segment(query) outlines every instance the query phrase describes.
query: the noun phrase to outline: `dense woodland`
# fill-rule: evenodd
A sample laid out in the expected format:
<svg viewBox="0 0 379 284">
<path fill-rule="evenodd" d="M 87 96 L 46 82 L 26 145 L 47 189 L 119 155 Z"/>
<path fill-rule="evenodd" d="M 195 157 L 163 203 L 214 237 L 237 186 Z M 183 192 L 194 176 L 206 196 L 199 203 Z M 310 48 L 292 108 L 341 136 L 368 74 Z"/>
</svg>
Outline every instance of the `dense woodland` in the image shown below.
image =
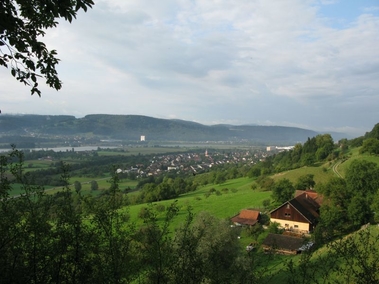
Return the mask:
<svg viewBox="0 0 379 284">
<path fill-rule="evenodd" d="M 15 149 L 11 153 L 0 156 L 0 202 L 1 206 L 0 233 L 0 283 L 264 283 L 270 283 L 279 277 L 283 283 L 374 283 L 379 280 L 378 269 L 379 252 L 370 229 L 364 230 L 347 239 L 343 237 L 354 232 L 364 224 L 377 222 L 379 209 L 379 167 L 376 163 L 365 160 L 354 160 L 346 171 L 344 178 L 335 177 L 322 184 L 315 184 L 311 174 L 299 176 L 296 185 L 287 179 L 273 180 L 270 174 L 305 166 L 313 166 L 337 159 L 343 160 L 348 158 L 349 150 L 358 144 L 361 152 L 377 155 L 371 147 L 379 138 L 378 123 L 372 131 L 361 138 L 340 141 L 336 145 L 330 135 L 319 135 L 309 139 L 303 144 L 297 144 L 294 149 L 267 157 L 265 161 L 250 165 L 220 165 L 207 172 L 185 176 L 170 175 L 141 179 L 136 189 L 139 193 L 132 198 L 119 185 L 121 177 L 113 169 L 106 194 L 96 195 L 83 194 L 79 186 L 69 185 L 70 173 L 85 168 L 96 168 L 101 160 L 103 165 L 119 164 L 119 157 L 92 157 L 70 165 L 60 162 L 51 169 L 53 176 L 60 175 L 59 182 L 63 189 L 58 194 L 48 194 L 42 184 L 35 184 L 39 174 L 27 173 L 22 168 L 35 153 L 24 153 Z M 184 193 L 194 191 L 206 184 L 217 184 L 246 175 L 255 181 L 253 190 L 271 191 L 272 199 L 264 201 L 267 211 L 292 197 L 296 189 L 313 188 L 324 196 L 319 223 L 312 237 L 318 247 L 327 247 L 330 253 L 321 254 L 316 250 L 303 253 L 298 263 L 287 259 L 279 270 L 272 269 L 272 264 L 281 260 L 275 254 L 247 253 L 238 242 L 237 231 L 230 227 L 229 221 L 219 219 L 205 212 L 194 215 L 189 205 L 184 223 L 174 229 L 170 225 L 179 212 L 175 200 L 167 207 L 159 205 L 159 200 L 174 199 Z M 128 210 L 133 203 L 147 203 L 139 215 L 142 223 L 131 222 Z M 261 225 L 250 229 L 249 233 L 252 239 L 260 240 L 264 231 L 276 232 L 280 230 L 272 223 L 266 231 Z M 15 185 L 21 185 L 24 194 L 14 199 L 10 194 Z M 143 161 L 144 157 L 130 157 L 131 164 Z M 49 153 L 59 158 L 60 153 Z M 48 171 L 44 170 L 43 175 L 49 176 Z M 366 243 L 364 250 L 359 244 Z"/>
</svg>

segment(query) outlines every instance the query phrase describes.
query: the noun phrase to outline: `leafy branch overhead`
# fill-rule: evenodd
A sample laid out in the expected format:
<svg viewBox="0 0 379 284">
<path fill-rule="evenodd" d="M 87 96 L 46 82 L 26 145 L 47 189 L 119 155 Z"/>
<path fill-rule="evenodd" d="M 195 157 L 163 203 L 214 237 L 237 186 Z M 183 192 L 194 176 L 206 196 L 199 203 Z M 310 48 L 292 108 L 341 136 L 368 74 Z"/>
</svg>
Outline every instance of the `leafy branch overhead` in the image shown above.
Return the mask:
<svg viewBox="0 0 379 284">
<path fill-rule="evenodd" d="M 58 1 L 48 0 L 2 0 L 0 3 L 0 65 L 10 69 L 11 75 L 24 84 L 30 86 L 32 95 L 36 93 L 41 97 L 41 92 L 38 87 L 38 82 L 39 78 L 45 78 L 47 85 L 57 90 L 61 89 L 62 83 L 58 77 L 56 66 L 59 62 L 56 50 L 48 50 L 45 44 L 41 39 L 45 34 L 45 32 L 48 28 L 57 27 L 59 17 L 70 22 L 76 18 L 77 13 L 81 8 L 85 11 L 94 5 L 93 0 L 62 0 Z"/>
</svg>

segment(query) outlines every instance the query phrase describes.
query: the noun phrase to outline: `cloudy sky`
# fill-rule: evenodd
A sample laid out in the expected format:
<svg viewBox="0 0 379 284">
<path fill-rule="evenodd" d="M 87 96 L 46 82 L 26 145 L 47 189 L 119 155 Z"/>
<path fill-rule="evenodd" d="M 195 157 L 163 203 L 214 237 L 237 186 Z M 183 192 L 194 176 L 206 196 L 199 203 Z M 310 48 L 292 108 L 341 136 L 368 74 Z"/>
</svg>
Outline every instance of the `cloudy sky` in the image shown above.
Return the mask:
<svg viewBox="0 0 379 284">
<path fill-rule="evenodd" d="M 56 49 L 61 60 L 58 71 L 64 87 L 59 92 L 42 86 L 42 97 L 30 96 L 30 90 L 16 81 L 5 68 L 0 68 L 0 108 L 3 114 L 66 114 L 82 117 L 88 114 L 136 114 L 162 118 L 174 118 L 198 122 L 209 125 L 221 123 L 295 126 L 320 131 L 339 131 L 357 136 L 371 130 L 374 125 L 379 122 L 379 0 L 373 0 L 196 0 L 95 0 L 95 6 L 86 13 L 81 12 L 72 24 L 61 22 L 58 28 L 49 30 L 44 39 L 49 49 Z"/>
</svg>

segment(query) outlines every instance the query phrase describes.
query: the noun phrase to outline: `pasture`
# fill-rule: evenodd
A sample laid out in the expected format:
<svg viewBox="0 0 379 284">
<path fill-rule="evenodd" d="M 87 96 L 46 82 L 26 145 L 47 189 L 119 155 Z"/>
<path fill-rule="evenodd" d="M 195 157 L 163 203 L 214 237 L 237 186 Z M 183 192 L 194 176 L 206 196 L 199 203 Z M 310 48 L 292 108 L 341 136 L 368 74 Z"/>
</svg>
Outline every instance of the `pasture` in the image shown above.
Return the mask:
<svg viewBox="0 0 379 284">
<path fill-rule="evenodd" d="M 172 224 L 172 228 L 175 228 L 184 222 L 189 208 L 191 209 L 194 214 L 205 211 L 221 219 L 228 219 L 239 213 L 240 209 L 253 208 L 263 210 L 262 202 L 266 199 L 270 199 L 271 192 L 267 192 L 255 191 L 251 189 L 251 184 L 254 180 L 247 178 L 239 178 L 237 179 L 229 180 L 222 184 L 218 185 L 213 184 L 199 187 L 196 191 L 181 195 L 176 199 L 179 210 L 178 215 L 174 220 Z M 127 207 L 132 221 L 139 223 L 142 221 L 138 219 L 138 214 L 142 208 L 147 206 L 147 204 L 139 204 Z M 153 204 L 163 205 L 167 208 L 175 200 L 167 200 L 163 201 L 155 202 Z M 220 193 L 213 193 L 206 197 L 212 187 L 213 188 Z M 158 215 L 159 220 L 164 220 L 164 211 Z"/>
</svg>

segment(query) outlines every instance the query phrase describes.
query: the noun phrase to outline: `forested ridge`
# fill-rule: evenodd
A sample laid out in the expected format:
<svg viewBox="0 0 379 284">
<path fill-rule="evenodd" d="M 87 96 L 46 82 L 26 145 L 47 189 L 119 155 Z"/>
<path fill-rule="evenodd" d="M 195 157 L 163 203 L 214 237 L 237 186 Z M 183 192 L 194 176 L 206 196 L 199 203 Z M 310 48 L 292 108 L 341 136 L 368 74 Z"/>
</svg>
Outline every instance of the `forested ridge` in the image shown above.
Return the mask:
<svg viewBox="0 0 379 284">
<path fill-rule="evenodd" d="M 273 126 L 243 125 L 231 126 L 233 125 L 212 125 L 210 126 L 188 121 L 180 120 L 160 119 L 146 116 L 134 115 L 112 115 L 99 114 L 95 115 L 88 115 L 82 118 L 76 118 L 72 116 L 32 115 L 4 115 L 0 116 L 0 130 L 3 135 L 15 135 L 28 136 L 30 140 L 32 132 L 33 136 L 50 135 L 52 136 L 56 135 L 65 136 L 69 135 L 88 136 L 95 136 L 105 138 L 139 141 L 142 134 L 149 141 L 246 141 L 254 142 L 258 144 L 283 144 L 288 145 L 300 141 L 304 141 L 309 137 L 317 135 L 315 131 L 293 127 Z"/>
<path fill-rule="evenodd" d="M 11 153 L 0 156 L 1 201 L 0 238 L 0 283 L 202 283 L 297 283 L 340 283 L 345 281 L 357 283 L 374 283 L 379 280 L 377 265 L 379 258 L 379 252 L 374 240 L 378 232 L 370 228 L 353 233 L 363 225 L 378 222 L 379 187 L 379 167 L 377 163 L 363 159 L 356 159 L 351 161 L 342 178 L 336 176 L 321 184 L 315 184 L 312 175 L 299 176 L 296 184 L 286 179 L 273 180 L 271 175 L 286 170 L 306 167 L 324 167 L 326 163 L 350 159 L 350 151 L 355 149 L 357 139 L 334 142 L 330 135 L 324 134 L 310 138 L 303 144 L 297 144 L 294 149 L 269 156 L 263 161 L 250 166 L 232 165 L 219 165 L 210 171 L 195 175 L 152 178 L 140 182 L 140 200 L 132 199 L 119 187 L 120 177 L 113 168 L 106 195 L 93 196 L 86 194 L 78 187 L 69 186 L 70 166 L 60 162 L 60 184 L 63 188 L 59 193 L 52 195 L 47 193 L 42 186 L 33 184 L 33 175 L 24 172 L 25 154 L 15 149 Z M 186 192 L 196 191 L 197 186 L 223 184 L 226 180 L 250 175 L 253 191 L 269 191 L 273 194 L 270 200 L 265 200 L 263 206 L 268 211 L 293 196 L 294 190 L 312 188 L 324 196 L 327 201 L 321 208 L 319 223 L 311 239 L 316 243 L 315 250 L 303 253 L 300 258 L 282 258 L 273 254 L 265 255 L 257 251 L 246 253 L 236 237 L 241 234 L 229 225 L 228 221 L 219 219 L 205 212 L 195 214 L 188 204 L 185 220 L 180 227 L 173 229 L 170 225 L 182 210 L 174 200 L 168 207 L 159 205 L 159 200 L 175 198 Z M 280 233 L 279 229 L 272 223 L 266 231 L 261 225 L 248 230 L 245 234 L 258 243 L 267 232 Z M 376 139 L 378 124 L 361 139 L 359 148 L 361 153 L 373 157 L 377 155 L 371 148 L 366 149 L 367 142 Z M 148 202 L 138 216 L 143 222 L 138 224 L 130 220 L 129 209 L 132 202 Z M 23 195 L 13 199 L 9 194 L 15 184 L 22 184 Z M 318 248 L 327 249 L 328 253 L 320 254 Z M 281 263 L 278 269 L 273 269 L 273 263 Z M 209 194 L 223 194 L 215 190 L 210 190 Z M 108 158 L 110 163 L 118 158 Z M 345 238 L 352 233 L 353 237 Z"/>
</svg>

